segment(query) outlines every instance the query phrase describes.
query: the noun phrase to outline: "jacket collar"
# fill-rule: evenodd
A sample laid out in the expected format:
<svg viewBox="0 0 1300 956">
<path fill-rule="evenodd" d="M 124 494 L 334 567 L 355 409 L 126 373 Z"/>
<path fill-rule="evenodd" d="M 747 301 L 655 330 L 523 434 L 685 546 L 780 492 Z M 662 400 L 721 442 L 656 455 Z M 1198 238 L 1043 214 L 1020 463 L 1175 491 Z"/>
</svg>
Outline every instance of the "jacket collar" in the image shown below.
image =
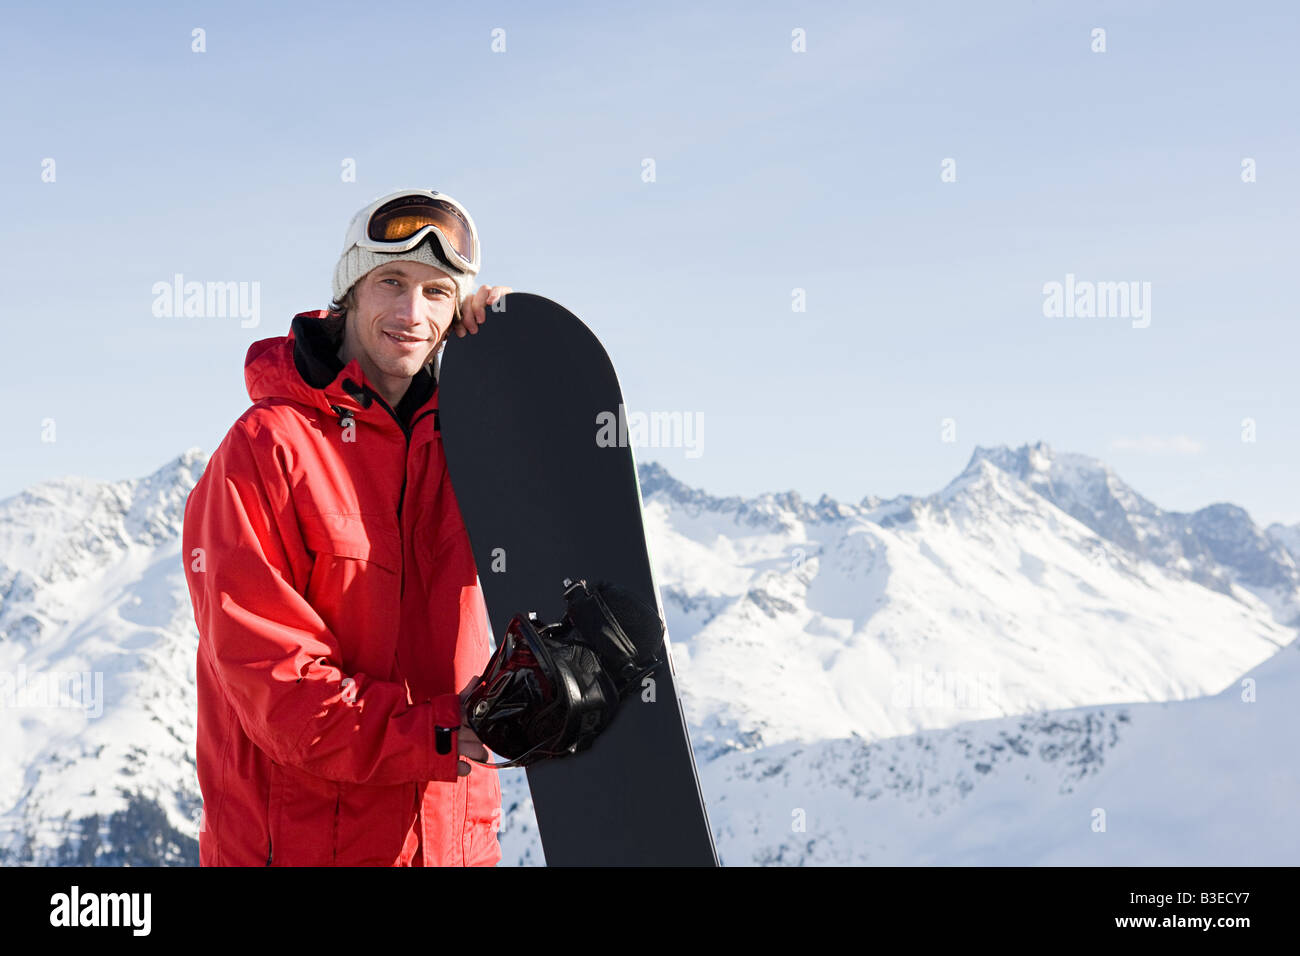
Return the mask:
<svg viewBox="0 0 1300 956">
<path fill-rule="evenodd" d="M 344 364 L 339 358 L 336 350 L 331 344 L 320 319 L 325 317 L 325 313 L 299 313 L 292 319 L 290 335 L 294 343 L 293 357 L 296 369 L 306 384 L 314 388 L 323 389 L 333 382 L 344 369 Z"/>
<path fill-rule="evenodd" d="M 329 315 L 325 309 L 297 313 L 293 318 L 288 335 L 260 340 L 250 346 L 245 359 L 245 382 L 251 399 L 255 402 L 268 398 L 290 399 L 333 414 L 339 413 L 340 409 L 355 413 L 372 408 L 385 418 L 391 417 L 380 405 L 382 398 L 365 376 L 356 358 L 345 364 L 339 359 L 319 320 Z M 394 410 L 403 428 L 409 428 L 417 413 L 436 406 L 436 379 L 430 366 L 419 371 Z"/>
</svg>

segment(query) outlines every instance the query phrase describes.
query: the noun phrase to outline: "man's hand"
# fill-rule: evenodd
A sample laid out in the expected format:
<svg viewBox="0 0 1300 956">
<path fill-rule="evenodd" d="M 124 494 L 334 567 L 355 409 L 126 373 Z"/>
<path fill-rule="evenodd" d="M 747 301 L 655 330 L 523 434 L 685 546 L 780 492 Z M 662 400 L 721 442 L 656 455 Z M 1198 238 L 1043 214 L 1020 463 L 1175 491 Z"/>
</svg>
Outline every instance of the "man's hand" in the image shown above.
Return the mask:
<svg viewBox="0 0 1300 956">
<path fill-rule="evenodd" d="M 461 725 L 457 734 L 459 756 L 485 761 L 489 759 L 488 751 L 468 724 L 466 718 L 466 702 L 473 689 L 477 686 L 481 674 L 471 679 L 460 693 Z M 458 763 L 458 776 L 466 776 L 471 772 L 473 765 L 461 759 Z"/>
<path fill-rule="evenodd" d="M 461 320 L 452 324 L 458 337 L 463 337 L 468 333 L 477 333 L 479 325 L 485 321 L 487 308 L 496 302 L 502 296 L 512 291 L 511 287 L 481 285 L 477 292 L 466 298 L 461 309 Z"/>
</svg>

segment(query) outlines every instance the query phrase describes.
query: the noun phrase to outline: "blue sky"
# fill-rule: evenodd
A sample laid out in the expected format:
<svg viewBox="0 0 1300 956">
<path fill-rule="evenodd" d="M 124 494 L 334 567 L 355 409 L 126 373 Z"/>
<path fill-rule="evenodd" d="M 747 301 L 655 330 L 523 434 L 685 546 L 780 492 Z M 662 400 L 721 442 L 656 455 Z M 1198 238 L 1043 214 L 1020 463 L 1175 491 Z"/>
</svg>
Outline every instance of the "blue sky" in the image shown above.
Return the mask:
<svg viewBox="0 0 1300 956">
<path fill-rule="evenodd" d="M 283 4 L 51 5 L 10 15 L 0 45 L 3 320 L 8 353 L 0 400 L 9 412 L 0 497 L 62 473 L 112 479 L 145 475 L 192 444 L 211 451 L 246 406 L 242 362 L 251 341 L 285 334 L 293 312 L 323 307 L 349 216 L 371 198 L 404 185 L 432 185 L 465 202 L 483 233 L 483 281 L 550 296 L 578 314 L 607 342 L 632 409 L 688 412 L 703 419 L 701 450 L 641 448 L 683 480 L 718 495 L 788 490 L 847 499 L 936 491 L 964 466 L 974 446 L 1034 442 L 1102 458 L 1161 507 L 1188 510 L 1226 499 L 1261 521 L 1300 521 L 1295 269 L 1300 171 L 1296 10 L 1291 4 L 1093 3 L 669 4 L 565 4 L 562 14 L 523 4 Z M 1045 317 L 1043 285 L 1070 275 L 1092 282 L 1150 282 L 1150 320 Z M 188 280 L 258 282 L 261 319 L 155 317 L 153 287 L 180 272 Z M 806 30 L 807 53 L 791 52 L 793 29 Z M 1255 160 L 1257 182 L 1241 182 L 1242 159 Z M 191 52 L 193 28 L 206 31 L 206 53 Z M 1106 29 L 1106 52 L 1091 51 L 1093 28 Z M 944 159 L 956 160 L 956 182 L 940 181 Z M 791 311 L 794 288 L 806 290 L 807 311 Z M 41 181 L 45 159 L 55 160 L 55 182 Z M 656 181 L 642 181 L 644 159 L 654 159 Z M 45 420 L 54 419 L 56 441 L 41 441 Z M 351 158 L 357 182 L 339 175 Z"/>
</svg>

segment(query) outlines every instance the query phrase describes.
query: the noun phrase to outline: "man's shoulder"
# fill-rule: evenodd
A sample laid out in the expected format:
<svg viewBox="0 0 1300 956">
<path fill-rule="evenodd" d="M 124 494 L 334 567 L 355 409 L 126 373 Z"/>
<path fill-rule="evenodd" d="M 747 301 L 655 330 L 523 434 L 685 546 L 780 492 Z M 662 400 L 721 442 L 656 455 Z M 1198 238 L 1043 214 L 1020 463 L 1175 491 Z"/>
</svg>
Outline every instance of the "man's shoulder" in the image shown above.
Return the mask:
<svg viewBox="0 0 1300 956">
<path fill-rule="evenodd" d="M 313 430 L 311 421 L 302 405 L 287 398 L 267 397 L 253 403 L 236 419 L 229 429 L 224 444 L 237 440 L 245 442 L 254 453 L 268 454 L 280 448 L 296 446 L 309 436 Z"/>
<path fill-rule="evenodd" d="M 319 410 L 306 407 L 300 402 L 288 397 L 278 396 L 270 396 L 259 399 L 253 403 L 236 419 L 235 426 L 240 426 L 250 431 L 271 428 L 287 422 L 297 426 L 310 421 L 319 415 Z"/>
</svg>

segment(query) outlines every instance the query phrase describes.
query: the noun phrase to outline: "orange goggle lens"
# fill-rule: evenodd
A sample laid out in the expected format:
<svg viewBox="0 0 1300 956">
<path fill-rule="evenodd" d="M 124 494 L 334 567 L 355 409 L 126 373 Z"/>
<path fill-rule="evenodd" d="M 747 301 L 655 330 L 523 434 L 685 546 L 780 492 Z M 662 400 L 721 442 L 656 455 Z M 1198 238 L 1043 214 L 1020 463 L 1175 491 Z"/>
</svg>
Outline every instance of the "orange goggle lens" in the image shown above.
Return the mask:
<svg viewBox="0 0 1300 956">
<path fill-rule="evenodd" d="M 465 260 L 472 262 L 474 258 L 473 235 L 468 223 L 456 208 L 449 203 L 420 196 L 400 197 L 382 206 L 371 215 L 367 232 L 371 241 L 388 242 L 403 242 L 427 226 L 433 226 L 446 238 L 455 252 Z"/>
</svg>

